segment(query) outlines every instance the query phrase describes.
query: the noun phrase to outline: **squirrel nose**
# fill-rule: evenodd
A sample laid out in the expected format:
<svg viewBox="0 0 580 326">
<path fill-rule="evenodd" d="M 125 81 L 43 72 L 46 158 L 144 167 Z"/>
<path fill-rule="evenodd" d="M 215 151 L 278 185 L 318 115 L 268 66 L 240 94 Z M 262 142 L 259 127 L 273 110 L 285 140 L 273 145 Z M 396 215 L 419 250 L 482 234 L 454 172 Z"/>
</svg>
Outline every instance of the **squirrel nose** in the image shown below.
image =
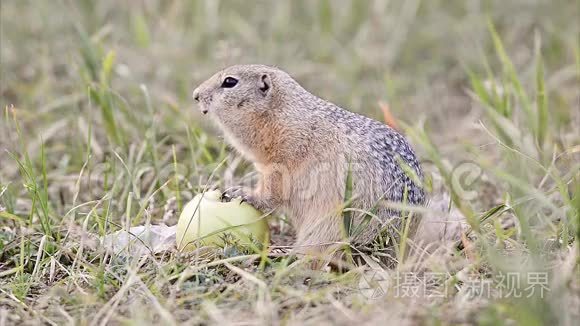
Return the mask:
<svg viewBox="0 0 580 326">
<path fill-rule="evenodd" d="M 197 102 L 199 102 L 199 90 L 197 87 L 193 92 L 193 99 Z"/>
<path fill-rule="evenodd" d="M 200 100 L 199 92 L 199 88 L 196 88 L 193 92 L 192 97 L 193 95 L 193 99 L 197 102 L 201 101 Z M 202 105 L 201 111 L 203 114 L 207 114 L 208 111 L 209 110 Z"/>
</svg>

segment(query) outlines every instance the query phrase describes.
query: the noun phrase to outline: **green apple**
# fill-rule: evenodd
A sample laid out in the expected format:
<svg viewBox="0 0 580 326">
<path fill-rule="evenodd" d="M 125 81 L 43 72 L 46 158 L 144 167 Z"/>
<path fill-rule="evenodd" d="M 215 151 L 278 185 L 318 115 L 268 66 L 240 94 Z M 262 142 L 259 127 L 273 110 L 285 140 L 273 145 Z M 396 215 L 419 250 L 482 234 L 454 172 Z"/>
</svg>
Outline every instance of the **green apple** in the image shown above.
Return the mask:
<svg viewBox="0 0 580 326">
<path fill-rule="evenodd" d="M 177 226 L 176 238 L 178 250 L 188 251 L 202 245 L 213 245 L 222 246 L 224 233 L 228 233 L 239 239 L 241 244 L 249 244 L 252 238 L 267 245 L 269 238 L 269 229 L 266 219 L 262 213 L 247 203 L 241 201 L 241 198 L 235 198 L 228 202 L 221 202 L 221 193 L 218 189 L 199 194 L 186 204 L 180 216 Z"/>
</svg>

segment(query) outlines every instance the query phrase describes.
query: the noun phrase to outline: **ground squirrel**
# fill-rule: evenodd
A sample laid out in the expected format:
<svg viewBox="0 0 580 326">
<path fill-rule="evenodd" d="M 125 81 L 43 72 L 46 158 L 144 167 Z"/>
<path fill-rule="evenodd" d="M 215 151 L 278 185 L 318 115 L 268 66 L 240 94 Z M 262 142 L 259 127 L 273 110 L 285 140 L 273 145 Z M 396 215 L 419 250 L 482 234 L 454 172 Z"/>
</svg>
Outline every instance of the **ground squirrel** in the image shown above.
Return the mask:
<svg viewBox="0 0 580 326">
<path fill-rule="evenodd" d="M 345 230 L 349 229 L 352 235 L 349 240 L 358 243 L 367 243 L 376 237 L 383 228 L 391 228 L 389 234 L 396 237 L 401 228 L 401 219 L 397 211 L 384 205 L 384 201 L 414 205 L 425 205 L 425 193 L 421 187 L 422 171 L 412 148 L 401 134 L 384 124 L 367 117 L 343 109 L 308 92 L 287 73 L 274 67 L 262 65 L 236 65 L 218 72 L 194 90 L 193 97 L 200 105 L 202 113 L 210 115 L 223 131 L 228 142 L 254 164 L 261 177 L 259 184 L 254 190 L 240 188 L 230 189 L 225 192 L 231 196 L 241 195 L 251 204 L 263 211 L 277 210 L 283 212 L 294 226 L 297 236 L 295 248 L 304 253 L 318 253 L 322 250 L 336 248 L 333 244 L 345 240 Z M 352 200 L 348 205 L 352 210 L 352 226 L 346 229 L 342 211 L 348 174 L 352 181 Z"/>
</svg>

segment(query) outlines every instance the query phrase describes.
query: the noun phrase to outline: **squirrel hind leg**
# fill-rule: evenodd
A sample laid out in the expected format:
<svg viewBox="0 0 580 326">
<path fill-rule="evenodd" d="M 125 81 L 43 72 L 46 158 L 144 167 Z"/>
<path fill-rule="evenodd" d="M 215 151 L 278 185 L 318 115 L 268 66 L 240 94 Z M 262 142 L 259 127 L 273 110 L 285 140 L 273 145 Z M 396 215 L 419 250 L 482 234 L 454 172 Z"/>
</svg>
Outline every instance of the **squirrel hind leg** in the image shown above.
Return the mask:
<svg viewBox="0 0 580 326">
<path fill-rule="evenodd" d="M 298 257 L 310 259 L 310 267 L 313 269 L 321 269 L 328 265 L 333 266 L 342 260 L 344 244 L 339 226 L 335 219 L 329 218 L 322 220 L 328 223 L 317 223 L 317 225 L 310 225 L 305 227 L 297 232 L 297 238 L 292 252 Z"/>
</svg>

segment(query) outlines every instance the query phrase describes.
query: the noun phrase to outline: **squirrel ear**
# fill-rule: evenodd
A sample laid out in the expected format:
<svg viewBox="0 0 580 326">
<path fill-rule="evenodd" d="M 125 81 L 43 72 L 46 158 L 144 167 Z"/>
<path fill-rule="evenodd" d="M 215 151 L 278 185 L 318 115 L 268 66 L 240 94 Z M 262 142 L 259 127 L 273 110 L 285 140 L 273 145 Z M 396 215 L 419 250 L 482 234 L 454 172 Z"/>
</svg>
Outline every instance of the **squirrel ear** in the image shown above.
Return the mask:
<svg viewBox="0 0 580 326">
<path fill-rule="evenodd" d="M 259 89 L 261 93 L 265 96 L 267 94 L 271 87 L 271 80 L 269 75 L 267 74 L 262 74 L 260 78 L 259 85 Z"/>
</svg>

